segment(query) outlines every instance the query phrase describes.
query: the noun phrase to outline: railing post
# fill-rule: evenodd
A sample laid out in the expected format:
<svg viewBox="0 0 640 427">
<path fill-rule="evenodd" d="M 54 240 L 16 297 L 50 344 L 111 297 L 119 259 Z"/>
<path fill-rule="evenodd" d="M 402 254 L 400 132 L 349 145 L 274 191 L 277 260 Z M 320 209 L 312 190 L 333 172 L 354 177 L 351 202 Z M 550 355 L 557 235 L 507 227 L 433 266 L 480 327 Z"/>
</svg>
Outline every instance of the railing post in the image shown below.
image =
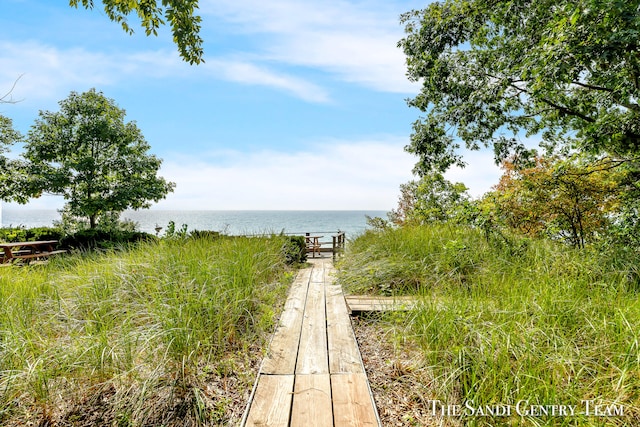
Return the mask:
<svg viewBox="0 0 640 427">
<path fill-rule="evenodd" d="M 337 234 L 332 236 L 332 246 L 333 258 L 335 259 L 337 255 L 343 253 L 345 246 L 345 233 L 338 230 Z"/>
</svg>

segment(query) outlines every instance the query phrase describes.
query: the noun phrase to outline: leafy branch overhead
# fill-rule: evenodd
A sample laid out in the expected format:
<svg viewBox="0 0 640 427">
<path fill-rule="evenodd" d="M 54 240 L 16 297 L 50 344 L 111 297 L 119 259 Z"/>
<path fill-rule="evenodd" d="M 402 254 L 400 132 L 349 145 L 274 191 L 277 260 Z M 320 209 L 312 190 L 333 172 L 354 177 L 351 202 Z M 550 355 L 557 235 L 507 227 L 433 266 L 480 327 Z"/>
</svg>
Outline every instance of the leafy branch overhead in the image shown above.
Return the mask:
<svg viewBox="0 0 640 427">
<path fill-rule="evenodd" d="M 421 93 L 408 103 L 427 114 L 415 123 L 411 142 L 407 150 L 420 156 L 415 172 L 424 173 L 433 169 L 442 171 L 453 165 L 463 165 L 456 141 L 461 141 L 469 148 L 492 147 L 498 162 L 516 153 L 527 151 L 519 139 L 522 135 L 541 135 L 545 149 L 575 149 L 594 154 L 607 154 L 622 158 L 634 157 L 640 143 L 640 22 L 637 18 L 637 2 L 584 0 L 517 0 L 490 2 L 483 0 L 447 0 L 429 5 L 425 10 L 408 12 L 401 17 L 407 34 L 399 44 L 407 55 L 408 74 L 411 79 L 422 83 Z"/>
<path fill-rule="evenodd" d="M 131 15 L 136 14 L 146 35 L 156 35 L 159 28 L 167 23 L 171 28 L 174 42 L 177 46 L 181 57 L 191 64 L 198 64 L 204 62 L 202 45 L 203 41 L 200 35 L 201 24 L 202 18 L 194 13 L 198 7 L 198 0 L 102 0 L 105 12 L 111 20 L 120 24 L 127 33 L 132 34 L 134 31 L 128 20 Z M 69 5 L 75 7 L 82 6 L 87 9 L 94 9 L 94 0 L 70 0 Z"/>
</svg>

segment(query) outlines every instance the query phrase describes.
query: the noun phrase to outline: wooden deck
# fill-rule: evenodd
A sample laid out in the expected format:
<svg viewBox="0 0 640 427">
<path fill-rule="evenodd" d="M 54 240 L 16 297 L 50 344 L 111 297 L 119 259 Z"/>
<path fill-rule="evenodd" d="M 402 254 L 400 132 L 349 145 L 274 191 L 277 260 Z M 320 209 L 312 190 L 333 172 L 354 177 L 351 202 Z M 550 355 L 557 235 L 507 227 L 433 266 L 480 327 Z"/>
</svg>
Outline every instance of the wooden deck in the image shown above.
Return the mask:
<svg viewBox="0 0 640 427">
<path fill-rule="evenodd" d="M 243 426 L 281 426 L 306 427 L 381 426 L 371 393 L 351 324 L 349 314 L 341 288 L 333 283 L 333 266 L 331 258 L 319 258 L 310 260 L 312 267 L 300 271 L 293 284 L 277 329 L 264 360 L 242 423 Z"/>
</svg>

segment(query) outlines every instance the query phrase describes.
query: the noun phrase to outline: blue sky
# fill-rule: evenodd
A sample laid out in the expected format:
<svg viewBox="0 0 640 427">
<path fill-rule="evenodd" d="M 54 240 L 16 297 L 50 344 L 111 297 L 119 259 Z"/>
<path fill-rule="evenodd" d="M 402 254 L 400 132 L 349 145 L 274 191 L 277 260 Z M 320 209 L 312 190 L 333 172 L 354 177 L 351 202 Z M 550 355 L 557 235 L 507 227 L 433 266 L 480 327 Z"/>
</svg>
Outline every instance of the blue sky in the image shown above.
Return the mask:
<svg viewBox="0 0 640 427">
<path fill-rule="evenodd" d="M 5 93 L 19 77 L 11 96 L 20 103 L 0 105 L 0 113 L 14 120 L 14 127 L 25 134 L 41 110 L 58 111 L 58 103 L 73 91 L 82 92 L 95 87 L 127 111 L 127 120 L 136 122 L 155 153 L 164 160 L 160 175 L 177 183 L 175 192 L 153 207 L 157 209 L 358 209 L 390 210 L 396 206 L 400 185 L 412 179 L 411 170 L 416 159 L 403 151 L 419 112 L 407 106 L 405 100 L 417 94 L 419 87 L 405 78 L 405 58 L 397 44 L 404 34 L 398 16 L 405 11 L 426 6 L 424 1 L 344 0 L 199 0 L 206 63 L 192 66 L 180 60 L 167 29 L 162 29 L 157 37 L 146 37 L 140 28 L 130 37 L 106 17 L 98 0 L 94 11 L 70 8 L 67 1 L 33 0 L 1 0 L 0 11 L 0 92 Z M 496 183 L 499 175 L 489 153 L 478 152 L 466 157 L 469 167 L 449 172 L 448 179 L 464 182 L 477 197 Z M 26 208 L 60 208 L 64 202 L 58 197 L 45 196 L 29 203 Z"/>
</svg>

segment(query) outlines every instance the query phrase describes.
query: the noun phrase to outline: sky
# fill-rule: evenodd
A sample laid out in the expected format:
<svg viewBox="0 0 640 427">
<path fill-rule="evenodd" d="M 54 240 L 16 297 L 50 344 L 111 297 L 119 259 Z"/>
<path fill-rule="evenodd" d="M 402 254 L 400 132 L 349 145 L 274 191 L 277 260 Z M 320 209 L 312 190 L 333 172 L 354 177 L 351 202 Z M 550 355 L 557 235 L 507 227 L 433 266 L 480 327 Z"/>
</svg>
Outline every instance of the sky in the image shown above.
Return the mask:
<svg viewBox="0 0 640 427">
<path fill-rule="evenodd" d="M 147 37 L 132 19 L 135 34 L 129 35 L 108 19 L 97 0 L 95 10 L 74 9 L 65 1 L 35 0 L 2 0 L 0 7 L 0 93 L 8 93 L 16 103 L 0 105 L 0 113 L 12 119 L 15 128 L 25 135 L 41 111 L 59 111 L 58 102 L 68 97 L 71 91 L 82 93 L 94 87 L 127 112 L 126 120 L 136 122 L 155 155 L 164 160 L 159 175 L 177 184 L 174 192 L 152 207 L 158 209 L 267 210 L 388 210 L 396 208 L 400 185 L 416 178 L 411 171 L 417 159 L 403 150 L 409 142 L 412 124 L 421 114 L 405 102 L 419 92 L 419 84 L 406 79 L 405 57 L 397 45 L 405 33 L 398 16 L 410 10 L 424 8 L 427 2 L 411 0 L 199 0 L 206 63 L 192 66 L 180 59 L 168 28 L 162 28 L 157 37 Z M 500 174 L 488 152 L 466 154 L 467 168 L 448 172 L 447 179 L 464 182 L 476 198 L 496 184 Z M 5 203 L 4 208 L 58 209 L 65 203 L 60 197 L 46 195 L 23 206 Z M 20 146 L 11 155 L 19 154 Z"/>
</svg>

